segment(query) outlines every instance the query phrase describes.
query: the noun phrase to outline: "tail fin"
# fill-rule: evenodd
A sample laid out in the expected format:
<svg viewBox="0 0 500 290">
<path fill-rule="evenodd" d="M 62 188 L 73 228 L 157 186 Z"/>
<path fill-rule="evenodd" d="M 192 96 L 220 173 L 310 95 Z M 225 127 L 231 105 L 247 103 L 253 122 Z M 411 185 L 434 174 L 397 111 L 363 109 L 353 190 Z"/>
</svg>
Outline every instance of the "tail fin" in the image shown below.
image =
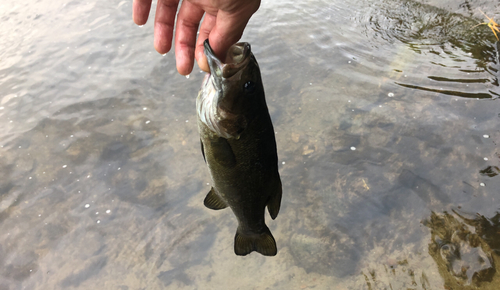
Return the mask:
<svg viewBox="0 0 500 290">
<path fill-rule="evenodd" d="M 253 233 L 250 235 L 243 235 L 238 228 L 235 237 L 234 249 L 236 254 L 242 256 L 246 255 L 252 252 L 252 251 L 256 251 L 266 256 L 275 256 L 277 253 L 277 248 L 275 240 L 267 226 L 266 226 L 262 233 Z"/>
</svg>

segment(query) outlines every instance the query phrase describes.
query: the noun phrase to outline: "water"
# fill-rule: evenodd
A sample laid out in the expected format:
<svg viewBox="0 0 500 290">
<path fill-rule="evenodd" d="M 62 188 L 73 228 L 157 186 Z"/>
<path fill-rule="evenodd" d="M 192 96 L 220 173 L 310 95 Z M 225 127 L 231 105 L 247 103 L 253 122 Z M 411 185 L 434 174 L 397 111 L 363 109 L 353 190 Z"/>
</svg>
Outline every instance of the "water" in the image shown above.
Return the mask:
<svg viewBox="0 0 500 290">
<path fill-rule="evenodd" d="M 153 50 L 152 21 L 139 28 L 131 21 L 131 1 L 68 2 L 43 0 L 36 3 L 2 2 L 0 6 L 0 174 L 0 289 L 263 289 L 494 289 L 499 281 L 499 223 L 500 154 L 498 150 L 500 113 L 498 80 L 499 60 L 493 32 L 485 25 L 469 29 L 484 19 L 478 8 L 500 21 L 500 6 L 494 0 L 476 3 L 449 1 L 331 1 L 313 0 L 264 2 L 242 37 L 250 43 L 261 68 L 267 99 L 276 134 L 284 196 L 278 219 L 267 222 L 278 244 L 278 256 L 270 258 L 255 253 L 244 257 L 235 257 L 232 246 L 237 221 L 229 210 L 214 212 L 203 207 L 202 201 L 210 188 L 208 173 L 201 156 L 195 118 L 195 99 L 203 77 L 196 67 L 190 78 L 176 74 L 173 53 L 162 56 Z"/>
</svg>

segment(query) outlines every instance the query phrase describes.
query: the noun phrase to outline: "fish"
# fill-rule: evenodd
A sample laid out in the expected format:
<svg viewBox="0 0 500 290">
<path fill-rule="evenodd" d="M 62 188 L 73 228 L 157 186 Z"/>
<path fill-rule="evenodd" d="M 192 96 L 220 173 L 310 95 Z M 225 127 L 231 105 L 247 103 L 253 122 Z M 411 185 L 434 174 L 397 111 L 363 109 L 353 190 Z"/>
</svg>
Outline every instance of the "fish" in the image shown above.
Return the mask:
<svg viewBox="0 0 500 290">
<path fill-rule="evenodd" d="M 237 218 L 238 225 L 234 240 L 234 251 L 236 255 L 244 256 L 254 251 L 266 256 L 275 256 L 277 252 L 276 242 L 265 222 L 265 207 L 274 221 L 279 213 L 282 195 L 282 184 L 278 169 L 278 157 L 274 130 L 266 102 L 259 66 L 253 54 L 249 43 L 241 42 L 231 46 L 222 62 L 214 53 L 207 38 L 203 44 L 210 70 L 205 77 L 196 101 L 197 120 L 201 143 L 201 150 L 212 180 L 212 187 L 204 200 L 204 204 L 208 209 L 218 210 L 229 207 Z"/>
</svg>

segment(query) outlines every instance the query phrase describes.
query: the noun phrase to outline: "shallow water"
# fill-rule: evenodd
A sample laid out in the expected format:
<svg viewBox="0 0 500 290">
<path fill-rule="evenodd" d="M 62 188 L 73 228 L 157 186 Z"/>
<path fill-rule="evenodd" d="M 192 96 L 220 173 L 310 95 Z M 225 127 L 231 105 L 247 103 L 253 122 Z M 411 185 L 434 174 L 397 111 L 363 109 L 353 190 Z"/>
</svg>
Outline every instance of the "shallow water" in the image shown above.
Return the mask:
<svg viewBox="0 0 500 290">
<path fill-rule="evenodd" d="M 276 132 L 284 194 L 279 218 L 267 222 L 278 244 L 278 256 L 270 258 L 254 253 L 244 257 L 234 256 L 233 241 L 237 221 L 229 210 L 214 212 L 203 207 L 203 200 L 210 187 L 208 173 L 200 152 L 194 104 L 203 76 L 196 68 L 189 78 L 176 74 L 173 53 L 162 57 L 153 50 L 152 21 L 140 28 L 131 21 L 131 1 L 69 2 L 43 0 L 33 4 L 4 1 L 0 5 L 0 193 L 0 289 L 272 289 L 494 289 L 499 281 L 499 237 L 500 140 L 499 67 L 497 41 L 488 26 L 471 27 L 485 19 L 478 8 L 499 21 L 500 5 L 494 1 L 458 4 L 453 1 L 326 1 L 320 0 L 266 1 L 251 20 L 242 40 L 250 42 L 261 68 L 270 112 Z"/>
</svg>

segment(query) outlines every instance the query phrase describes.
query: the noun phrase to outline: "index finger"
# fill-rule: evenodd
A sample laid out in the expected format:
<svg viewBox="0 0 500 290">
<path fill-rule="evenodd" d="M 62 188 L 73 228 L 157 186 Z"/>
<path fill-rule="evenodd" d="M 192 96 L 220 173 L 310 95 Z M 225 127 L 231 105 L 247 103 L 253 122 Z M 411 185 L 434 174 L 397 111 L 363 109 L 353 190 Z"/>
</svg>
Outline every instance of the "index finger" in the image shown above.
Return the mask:
<svg viewBox="0 0 500 290">
<path fill-rule="evenodd" d="M 200 27 L 195 49 L 195 58 L 197 62 L 200 69 L 206 72 L 210 72 L 207 59 L 204 53 L 204 41 L 208 38 L 211 31 L 215 25 L 216 21 L 216 16 L 211 15 L 206 13 L 203 21 Z"/>
<path fill-rule="evenodd" d="M 177 17 L 175 41 L 175 52 L 178 72 L 183 75 L 189 74 L 192 70 L 194 62 L 194 55 L 197 31 L 201 20 L 204 14 L 204 10 L 188 1 L 184 1 L 182 4 Z"/>
<path fill-rule="evenodd" d="M 133 0 L 133 21 L 138 25 L 143 25 L 147 22 L 151 6 L 151 4 L 152 0 Z"/>
</svg>

